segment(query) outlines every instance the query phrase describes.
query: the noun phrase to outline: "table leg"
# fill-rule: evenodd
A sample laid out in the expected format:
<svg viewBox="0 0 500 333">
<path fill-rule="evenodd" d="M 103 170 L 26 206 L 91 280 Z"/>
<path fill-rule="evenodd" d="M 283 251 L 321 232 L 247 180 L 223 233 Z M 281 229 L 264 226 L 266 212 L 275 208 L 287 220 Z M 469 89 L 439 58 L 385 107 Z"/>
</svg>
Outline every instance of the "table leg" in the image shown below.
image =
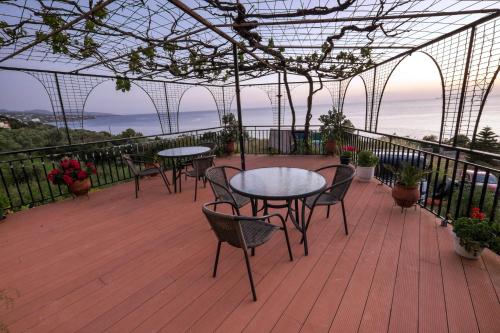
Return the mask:
<svg viewBox="0 0 500 333">
<path fill-rule="evenodd" d="M 172 170 L 173 176 L 172 174 L 173 179 L 174 189 L 174 193 L 177 193 L 177 173 L 176 162 L 174 158 L 172 161 L 173 166 Z"/>
<path fill-rule="evenodd" d="M 303 203 L 302 202 L 301 217 L 301 221 L 303 238 L 304 246 L 304 252 L 307 257 L 308 254 L 308 248 L 307 233 L 307 229 L 305 215 L 305 206 L 307 206 Z M 297 201 L 298 203 L 298 199 L 296 199 Z"/>
<path fill-rule="evenodd" d="M 258 203 L 258 199 L 250 199 L 252 211 L 252 215 L 255 216 L 257 216 Z"/>
</svg>

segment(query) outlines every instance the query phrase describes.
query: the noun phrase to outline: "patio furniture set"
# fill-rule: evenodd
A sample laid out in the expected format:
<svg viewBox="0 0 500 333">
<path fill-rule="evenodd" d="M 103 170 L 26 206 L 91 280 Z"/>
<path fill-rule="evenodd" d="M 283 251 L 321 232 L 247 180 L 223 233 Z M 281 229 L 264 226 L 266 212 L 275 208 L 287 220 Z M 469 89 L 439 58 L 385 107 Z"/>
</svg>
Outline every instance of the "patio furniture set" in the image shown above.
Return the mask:
<svg viewBox="0 0 500 333">
<path fill-rule="evenodd" d="M 244 170 L 230 166 L 214 166 L 214 154 L 216 147 L 213 143 L 198 146 L 173 148 L 160 151 L 158 156 L 172 160 L 172 182 L 174 186 L 174 192 L 181 191 L 182 176 L 195 178 L 195 191 L 194 198 L 196 202 L 198 181 L 209 182 L 211 188 L 215 197 L 214 201 L 203 204 L 202 210 L 216 236 L 218 241 L 212 277 L 216 277 L 222 243 L 227 243 L 232 246 L 242 249 L 244 256 L 252 293 L 253 301 L 257 300 L 248 251 L 253 257 L 257 247 L 266 243 L 276 231 L 284 231 L 290 261 L 293 261 L 287 224 L 288 219 L 300 233 L 305 255 L 309 253 L 307 231 L 316 207 L 327 206 L 327 219 L 330 214 L 330 206 L 337 204 L 341 204 L 345 235 L 349 234 L 344 204 L 344 198 L 355 175 L 355 169 L 348 165 L 329 165 L 313 171 L 299 168 L 283 167 L 266 167 L 249 170 Z M 165 167 L 161 163 L 153 165 L 150 161 L 139 155 L 123 155 L 135 178 L 135 186 L 136 197 L 139 190 L 139 178 L 159 173 L 171 194 L 170 183 L 165 174 Z M 251 205 L 252 216 L 243 216 L 239 210 L 248 204 Z M 216 210 L 219 205 L 230 207 L 232 214 L 223 213 Z M 286 209 L 285 217 L 278 213 L 269 214 L 269 209 Z M 322 173 L 327 173 L 332 179 L 330 185 Z M 234 176 L 228 178 L 228 171 L 237 172 Z M 141 170 L 138 164 L 145 164 L 149 166 Z M 273 224 L 270 220 L 279 220 L 279 225 Z M 309 212 L 306 219 L 306 207 Z M 260 211 L 264 214 L 259 216 Z"/>
</svg>

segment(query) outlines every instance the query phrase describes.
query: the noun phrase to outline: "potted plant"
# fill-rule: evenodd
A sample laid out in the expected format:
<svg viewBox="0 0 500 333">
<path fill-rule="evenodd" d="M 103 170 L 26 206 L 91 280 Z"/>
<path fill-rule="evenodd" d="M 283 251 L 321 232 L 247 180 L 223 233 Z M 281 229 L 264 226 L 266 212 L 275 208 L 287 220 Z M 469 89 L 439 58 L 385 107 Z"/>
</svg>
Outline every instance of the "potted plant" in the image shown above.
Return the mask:
<svg viewBox="0 0 500 333">
<path fill-rule="evenodd" d="M 340 156 L 340 160 L 341 164 L 345 165 L 349 165 L 353 156 L 353 155 L 356 150 L 356 148 L 352 146 L 345 146 L 342 148 L 342 152 Z"/>
<path fill-rule="evenodd" d="M 498 253 L 500 249 L 499 247 L 500 241 L 500 225 L 497 223 L 492 223 L 487 220 L 485 214 L 481 212 L 479 208 L 473 208 L 472 210 L 471 217 L 462 217 L 453 222 L 453 235 L 455 252 L 461 256 L 470 259 L 478 259 L 485 248 L 489 248 L 493 251 Z"/>
<path fill-rule="evenodd" d="M 235 143 L 238 137 L 238 124 L 235 117 L 233 113 L 230 113 L 223 116 L 222 121 L 224 127 L 220 133 L 221 139 L 225 146 L 225 150 L 229 155 L 235 151 Z"/>
<path fill-rule="evenodd" d="M 378 163 L 379 159 L 373 152 L 366 150 L 357 153 L 357 168 L 356 173 L 359 181 L 365 182 L 369 182 L 374 176 L 375 167 Z"/>
<path fill-rule="evenodd" d="M 90 175 L 96 173 L 96 168 L 92 162 L 86 162 L 84 167 L 82 169 L 80 162 L 74 159 L 65 158 L 59 162 L 59 167 L 52 170 L 47 176 L 48 180 L 54 184 L 61 185 L 67 185 L 69 192 L 76 196 L 86 195 L 90 189 L 91 185 L 90 180 Z"/>
<path fill-rule="evenodd" d="M 411 207 L 418 202 L 420 195 L 419 185 L 422 178 L 430 172 L 407 163 L 403 163 L 401 167 L 397 169 L 390 165 L 383 165 L 395 175 L 395 183 L 392 192 L 392 196 L 398 206 L 405 208 Z"/>
<path fill-rule="evenodd" d="M 331 154 L 335 155 L 337 148 L 337 143 L 342 139 L 343 135 L 343 125 L 345 121 L 345 116 L 334 108 L 331 109 L 333 110 L 329 110 L 327 114 L 324 114 L 319 117 L 319 120 L 321 124 L 319 130 L 321 134 L 324 145 L 324 149 L 326 154 Z"/>
</svg>

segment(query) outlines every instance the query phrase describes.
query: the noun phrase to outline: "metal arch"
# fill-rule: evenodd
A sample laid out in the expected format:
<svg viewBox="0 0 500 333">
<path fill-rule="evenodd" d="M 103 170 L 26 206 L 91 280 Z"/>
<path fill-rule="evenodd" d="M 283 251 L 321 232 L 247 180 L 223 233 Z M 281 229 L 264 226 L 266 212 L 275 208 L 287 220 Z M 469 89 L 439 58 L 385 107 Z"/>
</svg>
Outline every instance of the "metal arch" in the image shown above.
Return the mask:
<svg viewBox="0 0 500 333">
<path fill-rule="evenodd" d="M 499 66 L 496 71 L 493 77 L 488 86 L 480 106 L 478 117 L 476 119 L 476 123 L 474 129 L 473 137 L 472 139 L 472 143 L 475 143 L 477 132 L 482 114 L 485 105 L 488 97 L 491 91 L 492 90 L 497 77 L 500 71 L 500 66 Z"/>
<path fill-rule="evenodd" d="M 219 119 L 219 123 L 221 126 L 221 112 L 220 112 L 216 97 L 215 96 L 210 89 L 203 85 L 195 86 L 204 88 L 209 92 L 213 99 L 216 107 L 217 109 Z M 183 97 L 187 91 L 188 91 L 195 87 L 194 86 L 190 86 L 190 87 L 183 91 L 179 99 L 177 106 L 177 127 L 179 130 L 179 117 L 180 107 Z"/>
<path fill-rule="evenodd" d="M 256 88 L 263 92 L 267 98 L 268 98 L 271 105 L 273 104 L 271 99 L 267 92 L 263 89 L 259 88 L 259 86 L 255 85 L 256 86 L 248 85 L 246 86 L 241 86 L 240 91 L 240 92 L 245 89 L 248 88 Z M 229 105 L 230 110 L 232 105 L 234 100 L 236 96 L 237 95 L 233 95 L 231 101 Z"/>
<path fill-rule="evenodd" d="M 27 75 L 32 77 L 36 79 L 35 80 L 39 82 L 45 91 L 49 99 L 52 109 L 54 115 L 54 119 L 56 123 L 56 127 L 59 132 L 59 129 L 57 117 L 53 101 L 47 88 L 44 84 L 39 78 L 27 71 L 19 71 L 19 72 L 27 74 Z"/>
<path fill-rule="evenodd" d="M 348 89 L 353 79 L 357 77 L 360 77 L 363 83 L 364 88 L 365 92 L 365 125 L 364 123 L 365 130 L 367 129 L 367 125 L 368 107 L 368 91 L 366 83 L 364 78 L 360 75 L 358 75 L 348 78 L 349 82 L 347 84 L 342 97 L 341 107 L 342 111 L 342 115 L 344 112 L 343 113 L 345 98 Z"/>
<path fill-rule="evenodd" d="M 162 134 L 165 134 L 165 130 L 164 130 L 162 121 L 161 120 L 160 113 L 156 104 L 153 98 L 152 97 L 143 87 L 136 83 L 132 80 L 131 82 L 137 87 L 139 88 L 148 96 L 152 103 L 157 113 L 158 118 L 160 125 L 160 129 L 161 127 Z M 170 125 L 170 117 L 168 114 L 169 123 Z M 107 82 L 106 80 L 105 82 Z"/>
<path fill-rule="evenodd" d="M 221 123 L 221 111 L 219 107 L 219 103 L 217 103 L 217 99 L 212 91 L 213 90 L 208 89 L 208 87 L 204 85 L 201 85 L 195 87 L 200 87 L 207 89 L 210 94 L 214 100 L 215 106 L 217 109 L 217 113 L 219 116 L 219 126 Z M 183 91 L 181 97 L 179 98 L 179 102 L 177 105 L 177 123 L 179 122 L 179 110 L 181 106 L 182 98 L 183 98 L 185 93 L 186 93 L 193 88 L 196 88 L 194 87 L 196 86 L 192 86 Z M 177 128 L 179 128 L 179 125 L 177 124 Z"/>
<path fill-rule="evenodd" d="M 426 55 L 432 60 L 436 67 L 440 76 L 441 81 L 441 85 L 442 91 L 441 90 L 442 98 L 442 111 L 441 118 L 440 131 L 439 138 L 438 140 L 441 145 L 442 142 L 443 130 L 443 126 L 445 117 L 446 103 L 446 94 L 445 90 L 446 90 L 445 82 L 443 74 L 441 68 L 438 63 L 436 59 L 430 54 L 425 51 L 420 50 L 416 52 L 418 52 L 422 53 Z"/>
<path fill-rule="evenodd" d="M 386 87 L 392 75 L 396 69 L 400 64 L 400 63 L 408 57 L 408 55 L 402 57 L 401 58 L 397 63 L 391 70 L 387 78 L 384 83 L 380 96 L 380 100 L 379 100 L 377 108 L 377 112 L 375 122 L 375 132 L 377 132 L 378 128 L 378 122 L 379 118 L 380 108 L 383 98 Z"/>
</svg>

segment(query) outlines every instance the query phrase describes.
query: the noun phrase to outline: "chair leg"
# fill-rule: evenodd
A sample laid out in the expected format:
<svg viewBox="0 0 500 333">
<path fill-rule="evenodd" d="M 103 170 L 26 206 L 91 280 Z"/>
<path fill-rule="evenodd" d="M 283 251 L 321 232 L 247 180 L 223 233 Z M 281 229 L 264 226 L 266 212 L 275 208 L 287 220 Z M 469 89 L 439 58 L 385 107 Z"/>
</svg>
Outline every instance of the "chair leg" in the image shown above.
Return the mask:
<svg viewBox="0 0 500 333">
<path fill-rule="evenodd" d="M 163 172 L 162 170 L 160 173 L 160 174 L 170 194 L 172 193 L 170 187 L 168 180 L 166 176 Z"/>
<path fill-rule="evenodd" d="M 218 241 L 216 256 L 215 261 L 213 272 L 213 277 L 215 278 L 216 276 L 218 264 L 219 258 L 222 242 L 220 241 Z"/>
<path fill-rule="evenodd" d="M 135 187 L 135 197 L 138 198 L 138 178 L 136 177 L 134 177 Z"/>
<path fill-rule="evenodd" d="M 290 261 L 293 261 L 293 257 L 290 244 L 289 237 L 286 224 L 287 223 L 283 222 L 283 229 L 285 234 L 285 238 L 288 250 Z"/>
<path fill-rule="evenodd" d="M 197 189 L 198 181 L 198 177 L 195 177 L 195 188 L 194 199 L 195 203 L 197 199 Z"/>
<path fill-rule="evenodd" d="M 330 207 L 332 206 L 328 205 L 327 208 L 327 213 L 326 217 L 329 218 L 330 212 Z"/>
<path fill-rule="evenodd" d="M 252 293 L 254 302 L 255 301 L 257 301 L 257 298 L 253 280 L 250 263 L 247 251 L 244 247 L 243 249 L 247 270 L 251 288 Z"/>
<path fill-rule="evenodd" d="M 345 234 L 348 235 L 348 230 L 346 216 L 344 204 L 343 200 L 341 200 L 341 204 L 343 216 L 344 226 L 345 230 Z"/>
<path fill-rule="evenodd" d="M 310 208 L 308 218 L 306 223 L 305 224 L 305 229 L 307 230 L 310 223 L 311 218 L 315 207 L 314 206 Z M 300 243 L 301 245 L 304 241 L 304 238 L 302 236 Z"/>
</svg>

